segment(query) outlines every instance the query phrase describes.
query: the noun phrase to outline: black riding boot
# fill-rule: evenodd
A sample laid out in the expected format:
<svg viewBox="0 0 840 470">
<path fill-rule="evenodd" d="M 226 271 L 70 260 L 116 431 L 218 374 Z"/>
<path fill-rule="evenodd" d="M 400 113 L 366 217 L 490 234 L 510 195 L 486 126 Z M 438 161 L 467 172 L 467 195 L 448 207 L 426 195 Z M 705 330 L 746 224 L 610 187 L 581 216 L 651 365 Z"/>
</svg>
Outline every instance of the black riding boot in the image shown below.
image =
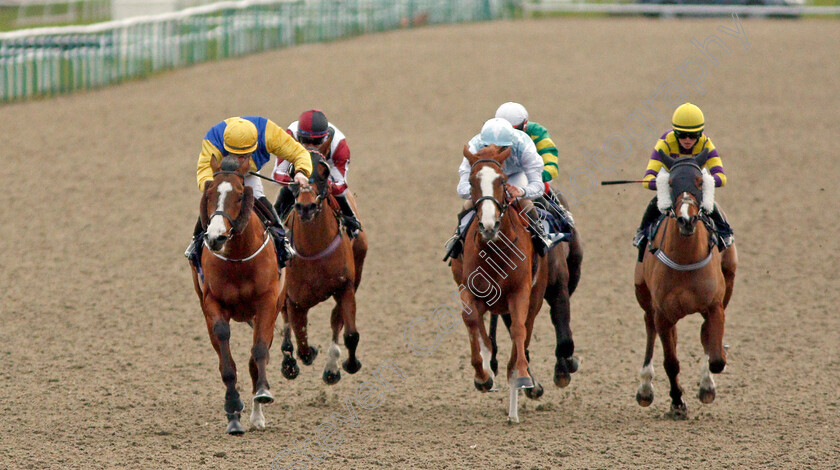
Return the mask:
<svg viewBox="0 0 840 470">
<path fill-rule="evenodd" d="M 345 196 L 335 196 L 336 201 L 341 209 L 346 230 L 351 239 L 357 237 L 362 228 L 362 226 Z"/>
<path fill-rule="evenodd" d="M 291 189 L 284 185 L 280 190 L 274 205 L 274 208 L 279 216 L 279 220 L 284 221 L 294 205 L 295 197 Z"/>
<path fill-rule="evenodd" d="M 633 241 L 633 245 L 639 248 L 638 261 L 641 262 L 644 256 L 644 252 L 647 244 L 647 238 L 645 234 L 647 228 L 657 220 L 661 216 L 661 212 L 658 207 L 658 197 L 654 196 L 647 207 L 639 227 Z"/>
<path fill-rule="evenodd" d="M 464 240 L 467 230 L 465 229 L 462 234 L 460 227 L 462 218 L 474 209 L 467 209 L 460 212 L 457 217 L 457 223 L 455 233 L 445 244 L 445 256 L 442 261 L 446 261 L 449 259 L 457 259 L 462 254 L 464 245 Z M 469 223 L 467 225 L 468 228 Z"/>
<path fill-rule="evenodd" d="M 204 235 L 204 231 L 200 216 L 196 223 L 192 239 L 189 246 L 184 253 L 185 256 L 194 267 L 198 270 L 200 269 L 200 262 L 203 245 Z"/>
<path fill-rule="evenodd" d="M 539 215 L 536 206 L 532 204 L 531 208 L 526 212 L 530 222 L 529 226 L 537 253 L 541 256 L 544 256 L 550 248 L 552 244 L 551 238 L 546 233 Z"/>
<path fill-rule="evenodd" d="M 291 258 L 292 254 L 286 241 L 285 230 L 274 207 L 264 195 L 257 199 L 259 207 L 259 211 L 267 223 L 267 227 L 273 239 L 277 256 L 278 269 L 285 267 L 287 261 Z"/>
<path fill-rule="evenodd" d="M 718 236 L 718 246 L 720 251 L 722 251 L 729 247 L 734 241 L 734 235 L 730 226 L 723 216 L 722 212 L 719 209 L 717 204 L 715 204 L 713 212 L 709 214 L 710 219 L 714 222 Z"/>
</svg>

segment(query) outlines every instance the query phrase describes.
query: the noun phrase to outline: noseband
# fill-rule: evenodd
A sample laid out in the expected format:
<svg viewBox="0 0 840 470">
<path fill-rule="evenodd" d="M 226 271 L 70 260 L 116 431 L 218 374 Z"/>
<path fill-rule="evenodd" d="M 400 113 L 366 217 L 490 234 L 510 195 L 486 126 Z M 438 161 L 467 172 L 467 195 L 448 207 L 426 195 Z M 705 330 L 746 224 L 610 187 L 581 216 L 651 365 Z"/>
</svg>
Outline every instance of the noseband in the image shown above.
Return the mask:
<svg viewBox="0 0 840 470">
<path fill-rule="evenodd" d="M 499 167 L 502 183 L 503 190 L 506 196 L 503 202 L 500 201 L 493 196 L 483 196 L 474 201 L 473 206 L 477 211 L 481 202 L 486 201 L 490 201 L 496 205 L 500 212 L 499 217 L 501 219 L 509 205 L 507 201 L 508 192 L 507 194 L 506 183 L 507 179 L 502 170 L 502 165 L 494 159 L 480 159 L 472 164 L 471 169 L 480 163 L 492 163 Z"/>
</svg>

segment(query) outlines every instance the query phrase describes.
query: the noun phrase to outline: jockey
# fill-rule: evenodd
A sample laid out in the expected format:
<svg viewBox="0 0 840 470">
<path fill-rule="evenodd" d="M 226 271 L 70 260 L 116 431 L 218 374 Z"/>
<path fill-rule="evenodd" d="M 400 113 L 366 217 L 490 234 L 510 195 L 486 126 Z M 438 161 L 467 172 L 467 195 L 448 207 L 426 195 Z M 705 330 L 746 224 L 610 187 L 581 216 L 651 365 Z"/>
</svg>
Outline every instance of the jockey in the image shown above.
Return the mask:
<svg viewBox="0 0 840 470">
<path fill-rule="evenodd" d="M 507 120 L 514 128 L 524 132 L 529 136 L 534 143 L 538 153 L 542 159 L 544 166 L 542 173 L 542 182 L 547 183 L 558 176 L 558 150 L 549 133 L 546 128 L 538 123 L 529 121 L 529 116 L 528 112 L 524 106 L 518 103 L 512 102 L 503 103 L 496 111 L 495 117 Z M 550 191 L 550 187 L 546 183 L 546 192 Z"/>
<path fill-rule="evenodd" d="M 251 159 L 250 167 L 252 171 L 257 171 L 270 160 L 270 155 L 274 154 L 277 160 L 288 160 L 294 163 L 297 170 L 293 179 L 302 185 L 308 185 L 308 180 L 312 170 L 309 152 L 273 122 L 263 117 L 248 116 L 228 118 L 212 127 L 205 135 L 198 160 L 196 173 L 199 190 L 204 191 L 206 183 L 213 180 L 213 173 L 210 166 L 211 158 L 220 159 L 230 154 Z M 258 177 L 248 174 L 244 179 L 245 186 L 251 187 L 256 201 L 255 209 L 267 220 L 267 226 L 274 240 L 278 261 L 278 268 L 282 268 L 293 252 L 287 245 L 283 228 L 273 206 L 266 198 L 261 181 Z M 184 254 L 196 268 L 198 268 L 203 244 L 203 228 L 200 217 L 195 227 L 192 241 Z"/>
<path fill-rule="evenodd" d="M 658 155 L 660 150 L 674 158 L 693 157 L 705 150 L 709 150 L 708 159 L 705 166 L 714 179 L 716 187 L 723 187 L 727 181 L 721 159 L 710 138 L 704 134 L 704 116 L 699 107 L 690 103 L 685 103 L 676 108 L 672 118 L 673 129 L 663 134 L 656 144 L 650 158 L 642 183 L 645 188 L 656 191 L 656 175 L 665 166 Z M 646 210 L 633 242 L 634 246 L 639 247 L 639 261 L 642 261 L 647 240 L 646 229 L 662 215 L 657 206 L 657 199 L 655 195 Z M 716 226 L 720 240 L 719 245 L 721 251 L 730 246 L 734 240 L 733 232 L 715 203 L 714 211 L 709 216 Z"/>
<path fill-rule="evenodd" d="M 346 230 L 351 239 L 357 237 L 362 227 L 347 198 L 349 193 L 347 181 L 347 173 L 350 160 L 350 150 L 343 133 L 335 126 L 328 121 L 324 113 L 317 109 L 311 109 L 302 113 L 297 121 L 291 122 L 286 132 L 308 149 L 319 151 L 325 158 L 330 167 L 331 192 L 341 209 Z M 294 203 L 294 196 L 289 188 L 283 187 L 280 192 L 275 207 L 281 218 L 285 218 Z M 292 167 L 293 162 L 277 160 L 273 174 L 274 179 L 281 182 L 289 181 L 289 171 Z"/>
<path fill-rule="evenodd" d="M 475 153 L 482 148 L 491 145 L 511 148 L 511 155 L 504 162 L 503 171 L 507 178 L 507 191 L 514 198 L 536 199 L 544 194 L 545 187 L 542 181 L 543 162 L 540 158 L 532 140 L 524 132 L 514 129 L 506 119 L 494 118 L 485 122 L 480 133 L 472 138 L 468 144 L 469 151 Z M 459 224 L 454 235 L 446 244 L 446 255 L 444 259 L 459 257 L 463 249 L 463 239 L 474 214 L 474 209 L 471 202 L 471 188 L 469 180 L 471 167 L 467 159 L 463 158 L 459 170 L 460 180 L 457 187 L 458 196 L 469 201 L 464 204 L 464 210 L 459 216 Z M 545 233 L 534 205 L 529 203 L 527 213 L 532 222 L 528 225 L 537 251 L 542 257 L 547 252 L 552 240 Z"/>
</svg>

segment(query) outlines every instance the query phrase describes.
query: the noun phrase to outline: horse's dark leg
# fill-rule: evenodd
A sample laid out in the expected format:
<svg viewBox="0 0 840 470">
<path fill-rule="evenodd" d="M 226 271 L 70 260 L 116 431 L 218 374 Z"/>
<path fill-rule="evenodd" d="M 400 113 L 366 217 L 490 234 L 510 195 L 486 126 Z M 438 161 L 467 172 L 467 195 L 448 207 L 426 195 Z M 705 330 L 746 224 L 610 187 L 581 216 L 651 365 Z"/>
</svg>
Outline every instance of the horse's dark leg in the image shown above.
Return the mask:
<svg viewBox="0 0 840 470">
<path fill-rule="evenodd" d="M 343 369 L 349 373 L 354 374 L 359 371 L 362 365 L 357 357 L 356 352 L 360 337 L 355 324 L 356 314 L 355 287 L 349 283 L 335 298 L 339 309 L 344 326 L 344 340 L 348 353 L 348 358 L 342 364 Z"/>
<path fill-rule="evenodd" d="M 671 408 L 667 416 L 676 419 L 687 419 L 687 414 L 686 406 L 682 399 L 683 390 L 679 384 L 678 377 L 680 366 L 676 355 L 677 333 L 676 325 L 662 318 L 660 313 L 655 316 L 656 328 L 663 346 L 664 367 L 670 383 L 670 394 L 672 401 Z"/>
<path fill-rule="evenodd" d="M 228 419 L 227 434 L 242 435 L 245 431 L 240 422 L 241 412 L 244 408 L 244 404 L 241 400 L 236 387 L 236 366 L 230 351 L 230 329 L 228 321 L 218 315 L 209 315 L 205 313 L 206 322 L 212 344 L 219 357 L 221 378 L 226 387 L 225 402 L 224 408 Z"/>
<path fill-rule="evenodd" d="M 555 330 L 556 342 L 555 354 L 556 360 L 554 378 L 554 382 L 557 387 L 566 387 L 570 382 L 572 373 L 576 372 L 578 365 L 577 360 L 573 357 L 574 349 L 574 343 L 570 326 L 570 309 L 569 292 L 567 288 L 567 277 L 559 276 L 546 287 L 545 298 L 550 307 L 550 317 Z"/>
<path fill-rule="evenodd" d="M 308 344 L 307 328 L 308 318 L 308 310 L 294 305 L 288 301 L 287 306 L 289 319 L 297 341 L 298 351 L 298 356 L 305 365 L 311 365 L 317 356 L 318 352 L 317 348 L 313 347 Z"/>
<path fill-rule="evenodd" d="M 582 244 L 577 227 L 573 231 L 573 237 L 569 244 L 569 252 L 566 258 L 566 262 L 568 270 L 568 279 L 567 288 L 570 296 L 574 293 L 581 277 L 581 268 L 583 256 L 583 251 Z"/>
<path fill-rule="evenodd" d="M 490 367 L 494 374 L 498 374 L 498 366 L 497 353 L 498 351 L 496 338 L 498 318 L 498 315 L 492 314 L 490 316 L 489 336 L 491 344 L 491 351 Z M 509 330 L 509 316 L 508 314 L 506 323 Z"/>
<path fill-rule="evenodd" d="M 709 373 L 721 373 L 725 367 L 726 361 L 726 357 L 722 339 L 724 327 L 724 312 L 722 307 L 719 303 L 709 311 L 703 314 L 704 320 L 701 329 L 701 340 L 706 356 L 707 361 L 703 363 L 698 397 L 701 402 L 707 404 L 713 402 L 716 394 L 714 380 Z"/>
<path fill-rule="evenodd" d="M 340 356 L 340 348 L 338 344 L 338 340 L 339 334 L 343 326 L 343 319 L 341 313 L 340 304 L 337 302 L 331 313 L 331 327 L 332 333 L 331 344 L 329 349 L 327 362 L 322 377 L 324 382 L 331 385 L 337 383 L 341 378 L 341 373 L 338 364 L 338 360 Z M 360 236 L 365 232 L 361 232 Z"/>
<path fill-rule="evenodd" d="M 281 346 L 281 350 L 283 355 L 283 360 L 281 369 L 284 377 L 290 380 L 295 379 L 299 373 L 299 368 L 294 357 L 294 350 L 291 338 L 290 326 L 287 322 L 284 326 L 282 331 L 283 339 Z"/>
</svg>

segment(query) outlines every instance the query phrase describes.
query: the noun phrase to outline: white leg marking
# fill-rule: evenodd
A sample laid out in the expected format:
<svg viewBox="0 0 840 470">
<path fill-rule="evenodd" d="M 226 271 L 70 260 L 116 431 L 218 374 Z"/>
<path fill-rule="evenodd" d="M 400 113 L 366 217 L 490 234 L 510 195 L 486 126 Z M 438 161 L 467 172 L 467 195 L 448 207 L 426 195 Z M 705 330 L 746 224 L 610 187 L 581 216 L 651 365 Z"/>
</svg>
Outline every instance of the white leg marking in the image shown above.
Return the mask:
<svg viewBox="0 0 840 470">
<path fill-rule="evenodd" d="M 490 378 L 494 380 L 494 390 L 495 388 L 495 379 L 494 374 L 490 366 L 490 360 L 492 355 L 492 351 L 491 346 L 484 343 L 480 337 L 479 339 L 480 353 L 482 360 L 482 366 L 485 372 L 489 374 Z"/>
<path fill-rule="evenodd" d="M 637 392 L 640 396 L 649 397 L 653 395 L 652 379 L 654 375 L 654 369 L 652 363 L 651 363 L 641 369 L 639 373 L 640 383 Z"/>
<path fill-rule="evenodd" d="M 495 171 L 489 167 L 485 167 L 478 171 L 477 175 L 481 186 L 482 196 L 493 197 L 493 182 L 501 176 Z M 484 227 L 491 228 L 496 224 L 496 207 L 491 201 L 486 200 L 482 202 L 482 211 L 481 222 Z"/>
<path fill-rule="evenodd" d="M 252 411 L 250 415 L 250 421 L 256 429 L 261 430 L 265 429 L 265 419 L 261 409 L 262 405 L 255 400 L 252 400 Z"/>
<path fill-rule="evenodd" d="M 514 383 L 516 379 L 512 376 L 509 382 L 510 395 L 509 404 L 509 412 L 508 421 L 514 423 L 519 423 L 518 410 L 518 400 L 519 390 L 515 389 Z"/>
<path fill-rule="evenodd" d="M 207 230 L 207 238 L 214 239 L 224 234 L 227 230 L 225 226 L 224 219 L 221 215 L 215 215 L 210 221 Z M 217 210 L 222 211 L 224 207 L 225 200 L 227 196 L 233 189 L 232 185 L 227 182 L 223 182 L 218 187 L 219 197 L 218 199 Z"/>
<path fill-rule="evenodd" d="M 327 363 L 324 369 L 333 373 L 338 372 L 338 360 L 340 356 L 341 350 L 337 343 L 333 342 L 329 348 L 328 353 Z"/>
<path fill-rule="evenodd" d="M 715 390 L 715 383 L 709 369 L 709 357 L 708 354 L 702 362 L 701 375 L 700 386 L 700 390 L 706 391 Z"/>
</svg>

